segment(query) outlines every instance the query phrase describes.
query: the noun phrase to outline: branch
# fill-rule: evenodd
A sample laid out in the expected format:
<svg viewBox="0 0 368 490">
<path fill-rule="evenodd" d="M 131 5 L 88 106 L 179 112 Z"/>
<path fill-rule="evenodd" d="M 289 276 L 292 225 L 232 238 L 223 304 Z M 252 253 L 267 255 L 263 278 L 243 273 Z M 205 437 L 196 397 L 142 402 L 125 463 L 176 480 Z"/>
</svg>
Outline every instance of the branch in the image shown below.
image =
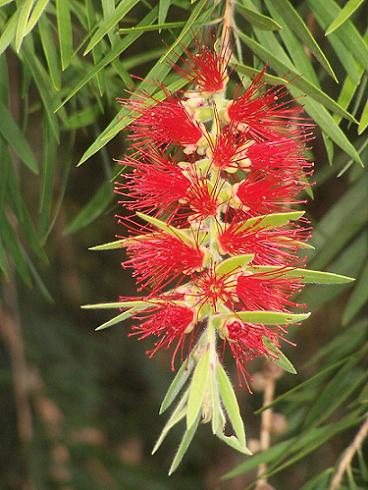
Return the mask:
<svg viewBox="0 0 368 490">
<path fill-rule="evenodd" d="M 332 480 L 328 490 L 338 490 L 341 484 L 344 475 L 347 470 L 350 466 L 353 458 L 355 454 L 360 448 L 364 440 L 368 435 L 368 413 L 364 422 L 357 433 L 351 444 L 347 447 L 341 460 L 338 466 L 335 474 Z"/>
</svg>

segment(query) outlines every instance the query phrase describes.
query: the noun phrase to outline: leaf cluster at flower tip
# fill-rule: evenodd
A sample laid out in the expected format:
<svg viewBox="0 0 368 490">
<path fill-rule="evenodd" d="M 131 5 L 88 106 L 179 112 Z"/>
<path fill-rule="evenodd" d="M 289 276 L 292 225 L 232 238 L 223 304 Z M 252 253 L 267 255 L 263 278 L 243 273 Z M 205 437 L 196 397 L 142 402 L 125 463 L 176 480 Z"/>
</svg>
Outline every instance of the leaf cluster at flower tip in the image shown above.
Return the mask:
<svg viewBox="0 0 368 490">
<path fill-rule="evenodd" d="M 184 360 L 162 404 L 161 412 L 170 407 L 190 377 L 190 382 L 173 412 L 154 449 L 158 448 L 169 430 L 182 419 L 186 418 L 186 430 L 170 471 L 177 467 L 200 421 L 211 422 L 212 432 L 235 449 L 248 454 L 244 429 L 235 395 L 218 353 L 226 347 L 235 361 L 240 385 L 245 382 L 251 392 L 248 362 L 262 355 L 291 373 L 296 371 L 278 347 L 286 337 L 288 324 L 297 324 L 310 315 L 294 311 L 306 307 L 293 300 L 307 282 L 327 284 L 349 281 L 347 277 L 305 269 L 305 251 L 311 230 L 303 212 L 294 209 L 305 202 L 299 195 L 308 187 L 313 165 L 304 156 L 306 143 L 311 139 L 311 125 L 303 115 L 302 107 L 290 98 L 285 87 L 266 87 L 262 71 L 243 92 L 237 88 L 233 94 L 228 93 L 228 67 L 231 51 L 228 45 L 222 45 L 216 50 L 213 43 L 203 45 L 197 40 L 197 54 L 187 53 L 188 59 L 175 69 L 192 83 L 190 90 L 173 94 L 161 85 L 164 101 L 140 91 L 124 102 L 136 118 L 130 128 L 131 154 L 119 162 L 127 169 L 116 183 L 116 191 L 126 212 L 117 218 L 130 232 L 129 236 L 94 249 L 125 248 L 127 256 L 121 266 L 131 269 L 142 297 L 123 298 L 112 306 L 121 308 L 122 313 L 99 328 L 105 328 L 128 318 L 134 319 L 130 334 L 140 339 L 153 338 L 153 345 L 147 352 L 150 357 L 161 349 L 173 348 L 172 370 L 178 355 Z M 226 417 L 230 420 L 235 434 L 231 437 L 224 435 Z"/>
</svg>

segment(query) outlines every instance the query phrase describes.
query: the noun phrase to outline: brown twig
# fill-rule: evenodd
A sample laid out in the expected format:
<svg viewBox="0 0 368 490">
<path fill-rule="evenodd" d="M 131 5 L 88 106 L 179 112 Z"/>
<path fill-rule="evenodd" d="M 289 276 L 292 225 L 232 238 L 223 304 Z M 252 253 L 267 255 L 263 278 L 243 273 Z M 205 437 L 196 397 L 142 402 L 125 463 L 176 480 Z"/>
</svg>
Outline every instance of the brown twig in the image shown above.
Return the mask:
<svg viewBox="0 0 368 490">
<path fill-rule="evenodd" d="M 15 286 L 15 272 L 11 265 L 9 273 L 10 280 L 3 286 L 3 299 L 0 310 L 0 333 L 2 337 L 9 354 L 13 379 L 15 402 L 17 417 L 17 426 L 19 439 L 23 452 L 25 461 L 27 466 L 29 445 L 31 443 L 33 434 L 32 421 L 32 416 L 29 397 L 28 366 L 25 359 L 24 346 L 19 315 L 17 294 Z M 30 490 L 34 488 L 31 482 L 30 474 L 27 467 L 24 481 L 22 489 L 26 490 Z"/>
<path fill-rule="evenodd" d="M 368 437 L 368 413 L 364 422 L 361 426 L 355 437 L 352 442 L 347 448 L 344 453 L 339 463 L 334 476 L 332 480 L 328 490 L 338 490 L 342 482 L 345 473 L 350 466 L 353 458 L 362 445 L 364 440 Z"/>
<path fill-rule="evenodd" d="M 221 40 L 221 45 L 227 47 L 231 46 L 230 45 L 230 39 L 231 33 L 233 26 L 234 0 L 225 0 L 225 6 L 223 18 L 223 26 Z"/>
<path fill-rule="evenodd" d="M 264 391 L 263 400 L 263 406 L 267 406 L 271 404 L 273 400 L 275 391 L 276 381 L 282 374 L 282 370 L 272 362 L 267 361 L 264 366 L 263 372 L 264 380 L 263 393 Z M 262 412 L 261 420 L 260 439 L 260 444 L 259 449 L 261 453 L 269 449 L 271 442 L 271 436 L 273 420 L 273 411 L 271 407 Z M 267 473 L 267 463 L 261 463 L 258 467 L 257 474 L 258 480 L 255 490 L 265 490 L 272 487 L 268 486 L 266 473 Z"/>
</svg>

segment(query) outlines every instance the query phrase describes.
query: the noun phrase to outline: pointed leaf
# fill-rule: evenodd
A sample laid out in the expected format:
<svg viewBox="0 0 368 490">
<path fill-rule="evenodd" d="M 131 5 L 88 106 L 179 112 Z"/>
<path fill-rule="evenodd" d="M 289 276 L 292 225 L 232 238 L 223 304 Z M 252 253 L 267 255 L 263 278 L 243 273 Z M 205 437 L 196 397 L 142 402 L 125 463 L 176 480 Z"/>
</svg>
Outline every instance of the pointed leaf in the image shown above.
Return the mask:
<svg viewBox="0 0 368 490">
<path fill-rule="evenodd" d="M 195 425 L 199 418 L 202 405 L 208 386 L 210 363 L 210 352 L 207 351 L 202 354 L 194 371 L 189 390 L 189 395 L 187 409 L 186 425 L 188 430 Z"/>
<path fill-rule="evenodd" d="M 156 442 L 151 454 L 154 454 L 159 448 L 170 430 L 185 417 L 186 411 L 184 406 L 187 399 L 187 392 L 186 392 L 171 415 L 167 422 L 162 430 L 160 435 Z"/>
<path fill-rule="evenodd" d="M 190 428 L 186 430 L 180 444 L 177 452 L 174 458 L 169 471 L 169 477 L 176 470 L 185 454 L 193 438 L 199 424 L 200 417 L 199 415 Z"/>
<path fill-rule="evenodd" d="M 260 13 L 255 10 L 247 8 L 237 3 L 235 5 L 237 10 L 241 15 L 244 18 L 254 27 L 261 29 L 268 30 L 280 30 L 281 26 L 272 18 Z"/>
<path fill-rule="evenodd" d="M 297 220 L 302 217 L 305 213 L 305 211 L 295 211 L 291 212 L 281 213 L 276 213 L 254 217 L 249 219 L 245 221 L 241 228 L 243 230 L 251 227 L 253 232 L 254 231 L 259 228 L 260 229 L 272 228 L 282 226 L 286 224 L 292 220 Z"/>
<path fill-rule="evenodd" d="M 223 402 L 233 428 L 236 435 L 242 447 L 246 447 L 246 440 L 244 426 L 240 413 L 239 407 L 234 390 L 230 381 L 223 367 L 219 361 L 217 364 L 217 373 L 219 388 L 220 395 Z"/>
<path fill-rule="evenodd" d="M 69 0 L 56 0 L 56 11 L 58 32 L 60 49 L 62 70 L 65 70 L 69 65 L 73 56 L 73 39 L 72 24 L 70 8 L 69 4 Z"/>
<path fill-rule="evenodd" d="M 293 365 L 290 361 L 280 349 L 276 346 L 265 336 L 263 338 L 263 343 L 272 353 L 276 354 L 277 358 L 275 360 L 274 357 L 270 356 L 270 360 L 271 360 L 280 367 L 284 370 L 292 374 L 297 374 L 297 372 Z"/>
<path fill-rule="evenodd" d="M 245 266 L 254 259 L 254 254 L 246 254 L 244 255 L 238 255 L 224 260 L 219 263 L 216 268 L 216 272 L 219 276 L 223 276 L 229 272 L 237 270 L 237 269 Z"/>
<path fill-rule="evenodd" d="M 262 273 L 275 272 L 275 275 L 285 277 L 299 278 L 302 282 L 316 284 L 342 284 L 352 282 L 356 279 L 345 276 L 328 272 L 318 271 L 307 269 L 281 268 L 277 266 L 253 266 L 247 266 L 255 273 Z"/>
<path fill-rule="evenodd" d="M 141 308 L 132 308 L 125 311 L 108 321 L 102 324 L 94 330 L 99 331 L 107 328 L 123 321 L 129 318 L 137 312 Z"/>
<path fill-rule="evenodd" d="M 150 302 L 146 301 L 142 301 L 136 300 L 138 301 L 131 300 L 133 301 L 126 301 L 107 303 L 92 304 L 82 305 L 81 308 L 84 309 L 110 309 L 131 308 L 135 308 L 148 307 L 157 304 L 153 301 Z"/>
<path fill-rule="evenodd" d="M 111 15 L 101 21 L 96 31 L 92 37 L 85 50 L 84 55 L 88 54 L 100 40 L 114 28 L 139 1 L 140 0 L 124 0 L 118 5 Z"/>
<path fill-rule="evenodd" d="M 22 132 L 15 122 L 8 108 L 0 100 L 0 133 L 19 157 L 26 165 L 31 170 L 35 173 L 38 173 L 38 165 L 32 150 L 28 142 L 25 138 Z"/>
<path fill-rule="evenodd" d="M 186 232 L 184 230 L 178 229 L 158 219 L 140 212 L 136 212 L 137 216 L 147 222 L 151 224 L 157 228 L 165 233 L 175 237 L 179 239 L 188 244 L 193 245 L 193 242 Z"/>
<path fill-rule="evenodd" d="M 223 319 L 230 318 L 239 319 L 245 322 L 250 323 L 258 323 L 266 325 L 279 324 L 289 324 L 296 323 L 302 321 L 306 319 L 310 316 L 310 313 L 302 314 L 297 314 L 280 312 L 266 311 L 242 311 L 238 312 L 233 312 L 217 315 L 217 317 Z"/>
<path fill-rule="evenodd" d="M 338 15 L 334 20 L 329 26 L 326 31 L 326 35 L 330 34 L 338 28 L 347 20 L 351 17 L 354 13 L 362 4 L 365 0 L 348 0 L 348 1 Z"/>
<path fill-rule="evenodd" d="M 182 364 L 170 386 L 162 402 L 159 413 L 161 414 L 165 412 L 173 402 L 186 382 L 190 375 L 192 371 L 194 366 L 194 362 L 191 356 L 189 359 L 185 360 Z"/>
<path fill-rule="evenodd" d="M 300 16 L 289 0 L 273 0 L 273 4 L 279 11 L 280 15 L 284 18 L 288 25 L 299 39 L 308 47 L 315 57 L 335 81 L 337 81 L 336 76 L 329 62 L 318 44 L 302 18 Z"/>
</svg>

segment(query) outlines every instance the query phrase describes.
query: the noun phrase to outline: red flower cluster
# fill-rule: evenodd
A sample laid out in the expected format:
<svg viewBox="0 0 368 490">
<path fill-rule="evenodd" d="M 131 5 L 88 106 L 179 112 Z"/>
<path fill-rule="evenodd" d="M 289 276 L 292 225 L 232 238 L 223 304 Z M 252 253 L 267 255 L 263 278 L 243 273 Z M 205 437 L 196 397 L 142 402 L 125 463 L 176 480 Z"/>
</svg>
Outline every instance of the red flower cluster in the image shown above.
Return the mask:
<svg viewBox="0 0 368 490">
<path fill-rule="evenodd" d="M 136 118 L 131 127 L 132 154 L 119 162 L 130 169 L 116 185 L 116 192 L 123 197 L 122 204 L 135 215 L 126 217 L 140 229 L 123 242 L 128 257 L 123 263 L 123 267 L 132 269 L 140 291 L 147 290 L 142 300 L 147 302 L 147 307 L 134 316 L 138 322 L 132 327 L 132 334 L 142 339 L 151 336 L 156 339 L 150 355 L 175 345 L 173 357 L 187 345 L 191 348 L 208 321 L 214 321 L 219 338 L 228 346 L 241 376 L 247 381 L 246 362 L 262 354 L 271 358 L 275 355 L 268 349 L 266 339 L 277 347 L 285 332 L 285 326 L 270 327 L 259 323 L 242 322 L 240 312 L 277 312 L 290 313 L 298 306 L 292 297 L 302 289 L 301 281 L 284 271 L 304 266 L 303 245 L 311 236 L 307 221 L 291 211 L 294 205 L 304 203 L 299 194 L 307 187 L 313 165 L 304 158 L 305 145 L 311 137 L 309 122 L 303 116 L 302 107 L 290 99 L 285 87 L 266 87 L 261 73 L 244 92 L 231 99 L 225 97 L 228 78 L 229 47 L 221 47 L 218 53 L 213 47 L 202 46 L 197 41 L 197 54 L 186 53 L 188 57 L 176 71 L 192 82 L 192 90 L 171 94 L 166 87 L 159 86 L 164 100 L 141 93 L 125 101 L 126 107 Z"/>
</svg>

